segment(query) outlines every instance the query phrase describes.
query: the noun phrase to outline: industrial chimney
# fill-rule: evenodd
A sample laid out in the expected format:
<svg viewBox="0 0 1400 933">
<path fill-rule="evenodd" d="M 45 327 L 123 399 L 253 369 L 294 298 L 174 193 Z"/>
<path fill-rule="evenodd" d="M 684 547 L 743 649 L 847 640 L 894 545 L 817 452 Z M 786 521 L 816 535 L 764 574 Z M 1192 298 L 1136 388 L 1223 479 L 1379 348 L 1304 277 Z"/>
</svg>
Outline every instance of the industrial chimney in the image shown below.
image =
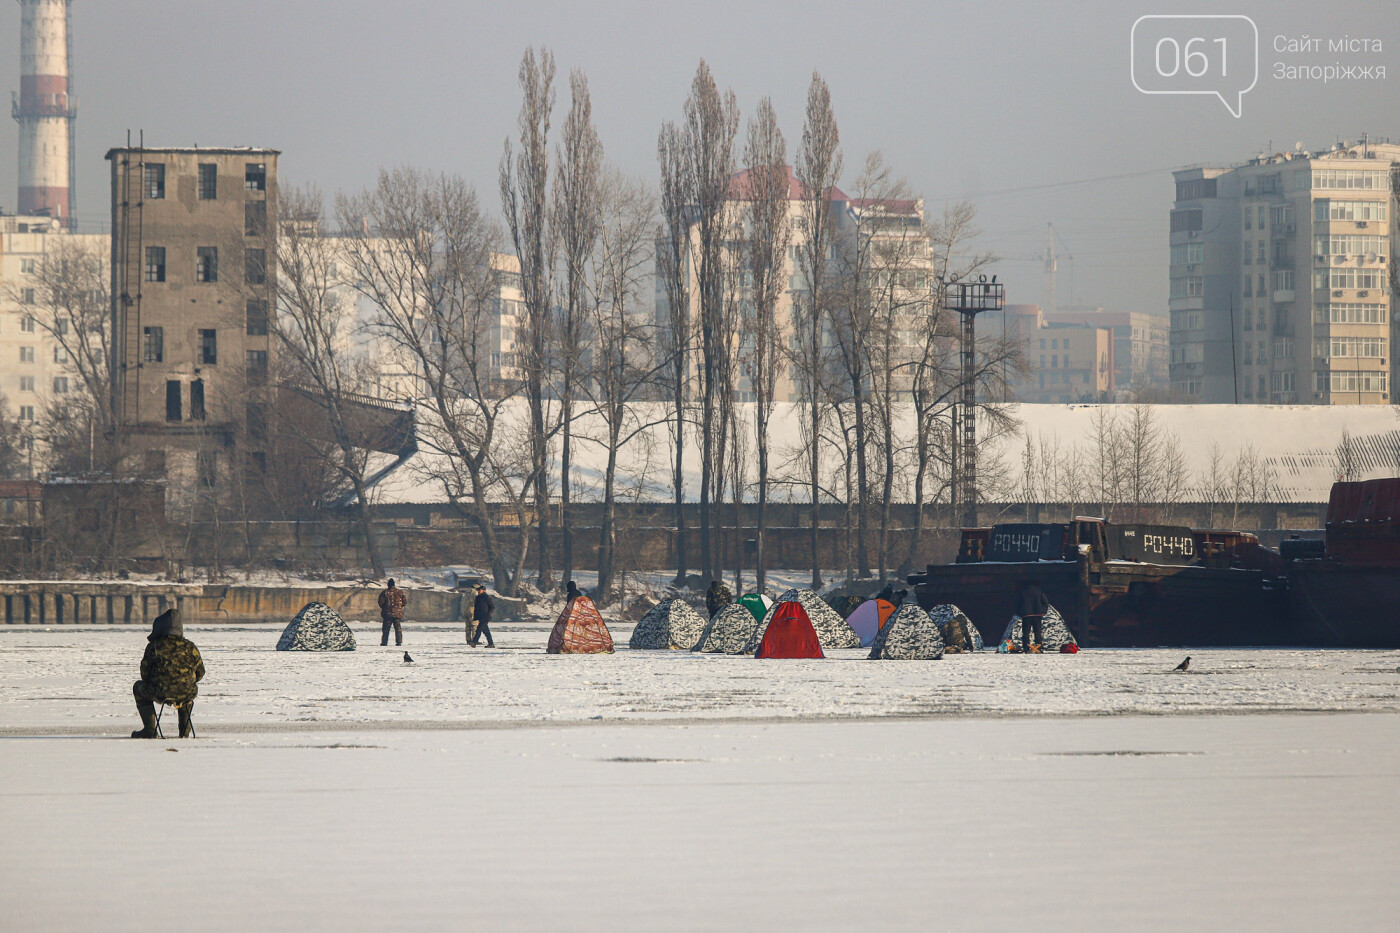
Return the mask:
<svg viewBox="0 0 1400 933">
<path fill-rule="evenodd" d="M 18 214 L 50 215 L 75 230 L 73 149 L 76 103 L 70 95 L 69 64 L 70 55 L 69 0 L 21 0 L 21 90 L 12 97 L 12 115 L 20 125 L 18 164 Z"/>
</svg>

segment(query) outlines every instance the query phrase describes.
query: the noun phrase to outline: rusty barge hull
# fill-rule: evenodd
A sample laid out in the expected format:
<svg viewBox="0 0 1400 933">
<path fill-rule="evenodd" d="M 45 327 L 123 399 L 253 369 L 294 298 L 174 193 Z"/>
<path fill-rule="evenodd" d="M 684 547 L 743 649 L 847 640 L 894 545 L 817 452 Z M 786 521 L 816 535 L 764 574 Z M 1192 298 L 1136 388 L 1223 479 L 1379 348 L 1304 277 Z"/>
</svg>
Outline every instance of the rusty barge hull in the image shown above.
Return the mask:
<svg viewBox="0 0 1400 933">
<path fill-rule="evenodd" d="M 1089 647 L 1240 646 L 1289 644 L 1296 640 L 1287 624 L 1283 597 L 1269 586 L 1261 570 L 1156 565 L 1127 561 L 1080 562 L 1041 561 L 1000 563 L 982 562 L 927 567 L 927 573 L 910 576 L 920 605 L 927 609 L 942 603 L 956 603 L 978 627 L 989 645 L 997 642 L 1014 612 L 1020 583 L 1034 579 L 1064 618 L 1080 643 Z"/>
<path fill-rule="evenodd" d="M 1329 647 L 1400 649 L 1400 618 L 1396 615 L 1400 602 L 1400 566 L 1358 566 L 1329 560 L 1295 561 L 1288 570 L 1288 595 L 1289 613 L 1300 644 Z"/>
</svg>

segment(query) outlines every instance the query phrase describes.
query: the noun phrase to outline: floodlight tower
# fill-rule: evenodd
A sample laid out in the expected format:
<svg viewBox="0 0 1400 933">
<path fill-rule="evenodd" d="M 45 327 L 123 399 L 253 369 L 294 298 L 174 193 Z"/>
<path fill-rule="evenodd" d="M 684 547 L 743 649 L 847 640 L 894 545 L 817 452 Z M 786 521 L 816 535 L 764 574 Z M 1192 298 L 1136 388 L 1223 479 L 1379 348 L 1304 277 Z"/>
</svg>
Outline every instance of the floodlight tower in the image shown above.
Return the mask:
<svg viewBox="0 0 1400 933">
<path fill-rule="evenodd" d="M 977 382 L 975 316 L 985 311 L 1004 310 L 1005 302 L 1004 285 L 997 283 L 996 276 L 979 275 L 976 280 L 961 281 L 953 279 L 944 283 L 945 307 L 958 313 L 962 319 L 960 350 L 960 400 L 955 410 L 956 423 L 953 440 L 954 455 L 952 492 L 955 512 L 961 510 L 963 527 L 975 527 L 978 522 L 977 513 L 976 386 Z"/>
<path fill-rule="evenodd" d="M 70 93 L 69 61 L 70 57 L 69 0 L 21 0 L 21 70 L 20 91 L 12 94 L 12 116 L 19 124 L 17 213 L 52 216 L 71 229 L 75 228 L 73 151 L 76 105 Z"/>
</svg>

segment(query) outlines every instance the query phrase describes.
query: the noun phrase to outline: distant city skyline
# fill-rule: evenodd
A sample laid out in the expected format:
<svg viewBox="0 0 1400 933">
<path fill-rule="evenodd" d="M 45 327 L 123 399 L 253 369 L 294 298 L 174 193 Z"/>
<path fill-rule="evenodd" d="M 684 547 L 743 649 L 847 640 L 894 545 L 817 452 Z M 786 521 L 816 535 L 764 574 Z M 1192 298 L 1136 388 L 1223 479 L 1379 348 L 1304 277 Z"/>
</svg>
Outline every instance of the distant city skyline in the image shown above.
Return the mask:
<svg viewBox="0 0 1400 933">
<path fill-rule="evenodd" d="M 761 96 L 771 96 L 790 148 L 798 148 L 806 86 L 814 67 L 829 81 L 842 136 L 848 185 L 876 147 L 926 202 L 931 220 L 948 201 L 969 197 L 978 204 L 983 248 L 995 251 L 1011 302 L 1040 303 L 1045 225 L 1053 222 L 1062 245 L 1058 303 L 1164 314 L 1169 244 L 1161 217 L 1174 196 L 1171 170 L 1195 163 L 1237 163 L 1262 152 L 1319 147 L 1363 134 L 1400 136 L 1400 117 L 1390 105 L 1400 70 L 1386 80 L 1320 82 L 1276 80 L 1269 74 L 1276 58 L 1329 64 L 1340 56 L 1287 57 L 1271 51 L 1276 34 L 1380 38 L 1385 50 L 1365 63 L 1386 65 L 1400 37 L 1387 3 L 1343 2 L 1328 7 L 1325 19 L 1312 4 L 1246 2 L 1230 8 L 1258 24 L 1260 76 L 1237 120 L 1213 98 L 1143 96 L 1128 75 L 1129 31 L 1143 13 L 1199 12 L 1177 3 L 1074 3 L 1046 22 L 1044 5 L 1015 0 L 994 9 L 970 2 L 911 4 L 708 4 L 702 8 L 657 9 L 640 3 L 574 4 L 525 3 L 474 10 L 452 2 L 245 2 L 235 5 L 76 0 L 73 5 L 73 91 L 81 109 L 77 129 L 77 213 L 82 231 L 105 230 L 111 218 L 104 152 L 144 129 L 148 145 L 248 145 L 281 148 L 284 183 L 317 185 L 326 196 L 371 185 L 379 168 L 403 164 L 460 174 L 475 186 L 486 208 L 498 214 L 496 171 L 503 140 L 515 130 L 518 58 L 526 45 L 548 46 L 557 56 L 561 89 L 555 124 L 562 122 L 569 68 L 580 67 L 590 78 L 595 116 L 609 161 L 655 185 L 655 138 L 662 120 L 676 119 L 700 57 L 737 96 L 745 120 Z M 20 84 L 18 4 L 0 13 L 0 70 L 12 91 Z M 15 211 L 17 125 L 8 120 L 0 142 L 0 209 Z"/>
</svg>

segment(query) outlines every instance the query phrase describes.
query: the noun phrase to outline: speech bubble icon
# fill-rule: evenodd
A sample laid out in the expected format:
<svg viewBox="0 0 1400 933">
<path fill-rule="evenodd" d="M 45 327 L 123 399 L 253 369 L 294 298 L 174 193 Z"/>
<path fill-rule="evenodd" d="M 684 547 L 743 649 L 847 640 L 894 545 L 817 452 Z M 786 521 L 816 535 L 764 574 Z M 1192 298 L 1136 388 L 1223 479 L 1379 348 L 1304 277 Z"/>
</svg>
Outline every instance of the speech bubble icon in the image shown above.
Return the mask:
<svg viewBox="0 0 1400 933">
<path fill-rule="evenodd" d="M 1143 94 L 1215 95 L 1235 118 L 1241 117 L 1243 96 L 1256 86 L 1258 75 L 1258 29 L 1252 19 L 1243 15 L 1210 14 L 1206 15 L 1145 15 L 1138 18 L 1131 29 L 1130 71 L 1134 86 Z"/>
</svg>

